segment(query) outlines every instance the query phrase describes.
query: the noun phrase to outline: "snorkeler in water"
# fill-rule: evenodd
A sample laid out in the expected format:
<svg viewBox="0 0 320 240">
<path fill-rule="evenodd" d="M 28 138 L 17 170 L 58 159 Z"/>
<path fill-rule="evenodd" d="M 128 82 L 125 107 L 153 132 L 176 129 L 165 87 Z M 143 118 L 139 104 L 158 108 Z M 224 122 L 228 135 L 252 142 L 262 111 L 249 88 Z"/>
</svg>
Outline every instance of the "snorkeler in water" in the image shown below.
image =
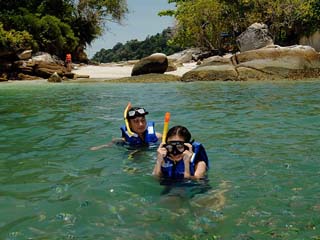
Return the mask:
<svg viewBox="0 0 320 240">
<path fill-rule="evenodd" d="M 124 117 L 125 125 L 121 126 L 121 138 L 113 139 L 110 143 L 91 148 L 91 150 L 96 150 L 100 149 L 104 147 L 110 147 L 113 143 L 119 144 L 123 144 L 121 143 L 127 144 L 134 147 L 149 146 L 149 145 L 158 143 L 158 141 L 163 136 L 155 130 L 155 123 L 152 121 L 147 121 L 146 116 L 148 113 L 144 108 L 140 107 L 132 107 L 129 102 L 124 112 Z"/>
<path fill-rule="evenodd" d="M 191 135 L 187 128 L 183 126 L 173 126 L 168 132 L 166 137 L 165 142 L 161 143 L 157 151 L 157 160 L 153 171 L 153 175 L 163 178 L 168 179 L 200 179 L 204 177 L 209 167 L 209 163 L 207 155 L 205 149 L 201 143 L 191 141 Z"/>
<path fill-rule="evenodd" d="M 161 140 L 161 134 L 155 131 L 155 123 L 152 121 L 147 121 L 145 116 L 149 113 L 143 108 L 139 107 L 130 107 L 125 115 L 125 125 L 120 128 L 122 133 L 122 138 L 125 142 L 131 146 L 143 146 L 157 143 L 160 138 Z"/>
</svg>

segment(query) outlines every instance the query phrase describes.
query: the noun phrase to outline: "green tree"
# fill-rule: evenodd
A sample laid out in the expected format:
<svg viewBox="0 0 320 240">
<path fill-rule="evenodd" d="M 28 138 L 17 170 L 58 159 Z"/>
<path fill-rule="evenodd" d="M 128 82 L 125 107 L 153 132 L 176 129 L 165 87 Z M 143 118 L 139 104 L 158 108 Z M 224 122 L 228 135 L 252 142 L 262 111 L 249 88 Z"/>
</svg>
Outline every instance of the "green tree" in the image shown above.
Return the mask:
<svg viewBox="0 0 320 240">
<path fill-rule="evenodd" d="M 168 0 L 169 3 L 175 3 L 177 9 L 173 10 L 164 10 L 159 13 L 160 16 L 165 15 L 173 16 L 177 19 L 176 28 L 173 41 L 181 46 L 196 46 L 203 47 L 207 49 L 219 48 L 221 44 L 221 40 L 220 33 L 225 32 L 230 34 L 234 38 L 254 22 L 262 22 L 267 24 L 274 38 L 276 44 L 292 44 L 296 43 L 301 35 L 308 35 L 319 29 L 320 21 L 320 0 L 277 0 L 273 1 L 265 0 Z"/>
<path fill-rule="evenodd" d="M 75 9 L 74 14 L 74 18 L 72 24 L 73 29 L 75 29 L 79 36 L 80 42 L 82 45 L 88 44 L 90 45 L 95 38 L 102 35 L 104 28 L 107 28 L 106 23 L 109 22 L 115 22 L 121 24 L 122 21 L 125 15 L 128 11 L 126 0 L 80 0 L 78 1 L 72 1 Z"/>
<path fill-rule="evenodd" d="M 3 28 L 3 24 L 1 22 L 0 25 L 0 51 L 5 50 L 15 52 L 25 49 L 31 49 L 35 44 L 35 42 L 32 37 L 28 32 L 24 31 L 17 31 L 13 30 L 7 31 Z"/>
<path fill-rule="evenodd" d="M 106 23 L 111 21 L 120 23 L 128 12 L 126 0 L 12 0 L 8 1 L 0 1 L 0 20 L 7 31 L 12 29 L 20 31 L 26 31 L 33 36 L 41 51 L 46 51 L 63 57 L 66 52 L 73 52 L 79 47 L 84 47 L 91 44 L 94 39 L 101 35 L 106 27 Z"/>
<path fill-rule="evenodd" d="M 160 33 L 153 36 L 148 36 L 145 40 L 141 41 L 136 40 L 136 39 L 128 41 L 124 44 L 118 43 L 111 49 L 106 50 L 102 49 L 93 56 L 92 60 L 99 62 L 113 62 L 124 61 L 129 60 L 140 59 L 156 52 L 160 52 L 165 54 L 170 55 L 178 51 L 182 50 L 182 48 L 168 43 L 171 38 L 171 31 L 173 31 L 169 28 Z"/>
<path fill-rule="evenodd" d="M 320 17 L 317 13 L 317 8 L 320 4 L 318 0 L 278 0 L 274 1 L 260 0 L 243 1 L 242 5 L 250 5 L 249 9 L 245 15 L 248 24 L 255 22 L 262 22 L 267 24 L 271 33 L 274 37 L 275 43 L 282 45 L 296 44 L 302 35 L 308 35 L 319 29 Z"/>
<path fill-rule="evenodd" d="M 173 15 L 177 21 L 175 28 L 175 33 L 173 39 L 173 41 L 183 47 L 190 47 L 194 46 L 211 50 L 218 48 L 221 43 L 220 32 L 229 32 L 231 27 L 228 21 L 225 21 L 225 17 L 226 5 L 216 0 L 197 0 L 195 1 L 169 1 L 172 2 L 176 2 L 177 7 L 175 11 L 163 11 L 159 13 L 160 16 L 167 15 Z"/>
</svg>

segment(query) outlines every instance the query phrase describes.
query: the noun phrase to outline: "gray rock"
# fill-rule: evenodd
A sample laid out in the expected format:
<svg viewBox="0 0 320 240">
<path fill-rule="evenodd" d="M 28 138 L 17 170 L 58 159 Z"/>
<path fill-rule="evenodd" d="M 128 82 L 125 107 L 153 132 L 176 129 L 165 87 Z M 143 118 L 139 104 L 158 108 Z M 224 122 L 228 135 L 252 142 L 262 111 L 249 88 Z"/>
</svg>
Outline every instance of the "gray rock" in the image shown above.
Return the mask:
<svg viewBox="0 0 320 240">
<path fill-rule="evenodd" d="M 257 49 L 268 46 L 269 45 L 274 45 L 273 40 L 271 35 L 269 32 L 267 25 L 258 23 L 253 24 L 247 28 L 247 30 L 242 33 L 238 36 L 236 40 L 238 47 L 241 52 Z"/>
<path fill-rule="evenodd" d="M 168 60 L 166 55 L 161 53 L 156 53 L 144 58 L 143 58 L 138 62 L 134 65 L 133 70 L 132 68 L 131 76 L 135 76 L 144 74 L 155 73 L 163 73 L 167 70 L 168 66 Z"/>
<path fill-rule="evenodd" d="M 201 49 L 197 48 L 190 48 L 177 53 L 173 54 L 169 56 L 168 55 L 168 59 L 178 64 L 187 63 L 188 63 L 194 60 L 194 57 L 201 54 L 202 53 Z"/>
<path fill-rule="evenodd" d="M 41 52 L 38 53 L 34 56 L 32 58 L 33 61 L 45 62 L 50 63 L 55 63 L 55 61 L 49 53 L 39 53 Z"/>
<path fill-rule="evenodd" d="M 55 72 L 48 78 L 48 82 L 62 82 L 62 78 L 59 76 L 57 72 Z"/>
<path fill-rule="evenodd" d="M 320 52 L 320 31 L 316 31 L 316 32 L 309 36 L 304 36 L 300 38 L 299 43 L 301 45 L 307 45 L 313 47 L 316 51 Z"/>
</svg>

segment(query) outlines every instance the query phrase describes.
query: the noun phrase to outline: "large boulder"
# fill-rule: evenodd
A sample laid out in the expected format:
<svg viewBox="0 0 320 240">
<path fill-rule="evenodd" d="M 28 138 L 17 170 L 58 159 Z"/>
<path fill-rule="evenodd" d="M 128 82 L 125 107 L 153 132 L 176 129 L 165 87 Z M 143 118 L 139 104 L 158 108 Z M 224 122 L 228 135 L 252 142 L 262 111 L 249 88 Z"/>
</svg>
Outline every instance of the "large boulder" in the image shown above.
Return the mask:
<svg viewBox="0 0 320 240">
<path fill-rule="evenodd" d="M 211 57 L 208 59 L 204 60 L 202 64 L 194 69 L 186 73 L 182 76 L 181 81 L 187 81 L 185 82 L 194 81 L 204 81 L 231 80 L 236 81 L 237 79 L 237 75 L 238 75 L 232 62 L 230 57 L 226 57 L 214 56 L 215 57 Z"/>
<path fill-rule="evenodd" d="M 304 36 L 300 38 L 299 43 L 301 45 L 307 45 L 313 47 L 316 51 L 320 52 L 320 31 L 316 31 L 311 35 L 307 37 L 308 36 Z"/>
<path fill-rule="evenodd" d="M 257 50 L 244 52 L 234 56 L 234 61 L 238 64 L 235 66 L 241 80 L 247 80 L 254 79 L 258 80 L 271 79 L 277 79 L 281 78 L 288 79 L 295 79 L 313 77 L 318 77 L 320 68 L 320 54 L 316 52 L 312 47 L 297 45 L 298 46 L 285 47 L 271 46 Z"/>
<path fill-rule="evenodd" d="M 271 35 L 266 24 L 256 23 L 255 23 L 250 26 L 242 33 L 238 36 L 236 40 L 238 47 L 241 52 L 257 49 L 271 45 L 275 44 L 274 43 Z"/>
<path fill-rule="evenodd" d="M 229 57 L 220 58 L 216 57 L 206 61 L 196 68 L 184 74 L 181 79 L 183 81 L 190 81 L 239 80 L 243 81 L 252 80 L 294 79 L 313 78 L 318 78 L 320 74 L 320 54 L 310 47 L 300 45 L 288 47 L 282 47 L 274 45 L 259 49 L 236 54 Z"/>
<path fill-rule="evenodd" d="M 38 76 L 46 79 L 49 78 L 55 72 L 61 76 L 67 71 L 65 66 L 53 63 L 44 62 L 40 61 L 42 62 L 37 62 L 34 67 L 34 71 L 37 77 Z"/>
<path fill-rule="evenodd" d="M 133 70 L 132 68 L 131 76 L 135 76 L 144 74 L 155 73 L 163 73 L 167 70 L 168 66 L 168 60 L 166 55 L 161 53 L 156 53 L 144 58 L 143 58 L 138 62 L 134 65 Z"/>
<path fill-rule="evenodd" d="M 191 48 L 175 53 L 169 56 L 168 57 L 169 61 L 175 62 L 177 64 L 189 63 L 190 62 L 199 60 L 200 57 L 203 52 L 202 52 L 200 48 Z"/>
<path fill-rule="evenodd" d="M 36 53 L 33 57 L 32 55 L 32 60 L 35 61 L 40 62 L 55 63 L 55 59 L 53 58 L 51 54 L 44 52 L 40 52 Z"/>
</svg>

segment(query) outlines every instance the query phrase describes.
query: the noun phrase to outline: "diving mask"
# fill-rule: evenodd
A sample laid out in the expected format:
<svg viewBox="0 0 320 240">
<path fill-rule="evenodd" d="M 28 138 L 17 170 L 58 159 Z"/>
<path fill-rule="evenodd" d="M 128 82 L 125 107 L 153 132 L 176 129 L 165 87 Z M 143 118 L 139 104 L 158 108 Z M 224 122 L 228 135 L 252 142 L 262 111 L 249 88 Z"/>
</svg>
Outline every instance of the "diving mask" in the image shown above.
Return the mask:
<svg viewBox="0 0 320 240">
<path fill-rule="evenodd" d="M 168 143 L 163 145 L 163 147 L 165 147 L 168 153 L 175 156 L 176 155 L 182 154 L 184 151 L 188 149 L 188 148 L 185 144 L 184 146 L 184 142 L 180 141 L 170 141 L 172 142 L 168 142 Z"/>
<path fill-rule="evenodd" d="M 131 119 L 139 116 L 143 116 L 148 114 L 148 112 L 143 108 L 133 108 L 129 110 L 127 114 L 127 118 Z"/>
</svg>

